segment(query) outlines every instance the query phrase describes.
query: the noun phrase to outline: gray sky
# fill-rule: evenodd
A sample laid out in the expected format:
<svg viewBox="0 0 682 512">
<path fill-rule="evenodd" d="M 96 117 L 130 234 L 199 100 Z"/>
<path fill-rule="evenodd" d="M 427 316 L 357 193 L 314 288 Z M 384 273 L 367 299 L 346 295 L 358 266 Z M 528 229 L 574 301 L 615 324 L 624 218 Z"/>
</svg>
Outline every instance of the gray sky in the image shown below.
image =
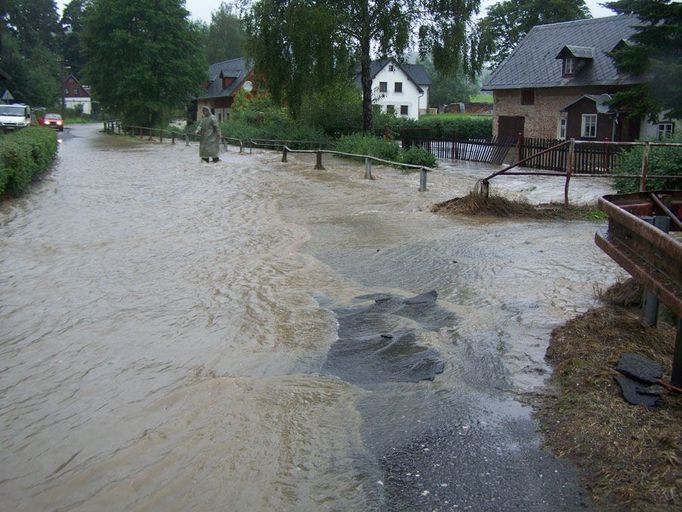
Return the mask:
<svg viewBox="0 0 682 512">
<path fill-rule="evenodd" d="M 186 0 L 186 8 L 191 14 L 191 18 L 204 20 L 208 23 L 211 19 L 211 12 L 217 9 L 222 0 Z M 586 3 L 590 9 L 593 17 L 603 17 L 615 14 L 608 9 L 599 5 L 603 0 L 586 0 Z M 482 14 L 485 14 L 485 9 L 500 0 L 481 0 Z M 60 12 L 69 0 L 57 0 L 57 5 Z"/>
</svg>

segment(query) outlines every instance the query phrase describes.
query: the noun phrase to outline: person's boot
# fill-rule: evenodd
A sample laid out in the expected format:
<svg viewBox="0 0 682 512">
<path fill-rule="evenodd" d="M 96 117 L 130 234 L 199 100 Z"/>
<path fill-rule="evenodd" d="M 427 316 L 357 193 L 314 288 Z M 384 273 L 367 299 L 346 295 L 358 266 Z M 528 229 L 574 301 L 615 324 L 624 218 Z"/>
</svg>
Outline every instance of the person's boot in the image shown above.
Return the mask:
<svg viewBox="0 0 682 512">
<path fill-rule="evenodd" d="M 219 157 L 213 157 L 212 160 L 214 163 L 220 161 Z"/>
<path fill-rule="evenodd" d="M 202 158 L 202 161 L 207 163 L 209 162 L 209 158 Z"/>
</svg>

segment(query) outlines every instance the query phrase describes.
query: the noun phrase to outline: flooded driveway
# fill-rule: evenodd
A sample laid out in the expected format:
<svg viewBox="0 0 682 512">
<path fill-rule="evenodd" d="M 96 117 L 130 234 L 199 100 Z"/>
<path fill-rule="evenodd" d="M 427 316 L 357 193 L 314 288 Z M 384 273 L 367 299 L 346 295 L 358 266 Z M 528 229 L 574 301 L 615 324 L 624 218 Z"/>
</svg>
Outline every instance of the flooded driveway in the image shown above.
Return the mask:
<svg viewBox="0 0 682 512">
<path fill-rule="evenodd" d="M 543 359 L 551 329 L 594 304 L 594 287 L 613 282 L 618 271 L 592 242 L 597 223 L 452 219 L 431 214 L 429 205 L 467 192 L 484 169 L 447 167 L 429 177 L 429 192 L 418 193 L 418 175 L 375 167 L 376 181 L 363 181 L 364 166 L 326 157 L 326 171 L 313 171 L 313 158 L 290 155 L 287 164 L 274 152 L 223 153 L 219 164 L 201 164 L 196 146 L 157 144 L 99 134 L 96 125 L 67 129 L 54 170 L 25 197 L 0 204 L 0 509 L 11 511 L 163 511 L 570 510 L 589 505 L 574 469 L 542 450 L 529 409 L 518 402 L 518 396 L 541 389 L 549 370 Z M 429 302 L 409 301 L 432 290 Z M 554 182 L 559 198 L 564 183 Z"/>
</svg>

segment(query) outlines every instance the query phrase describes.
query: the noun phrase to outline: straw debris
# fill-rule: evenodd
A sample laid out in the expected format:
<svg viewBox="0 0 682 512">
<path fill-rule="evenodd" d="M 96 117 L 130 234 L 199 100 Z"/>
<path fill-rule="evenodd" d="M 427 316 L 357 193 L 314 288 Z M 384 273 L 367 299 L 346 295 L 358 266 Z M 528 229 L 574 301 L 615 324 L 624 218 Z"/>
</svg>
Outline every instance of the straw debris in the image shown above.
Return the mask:
<svg viewBox="0 0 682 512">
<path fill-rule="evenodd" d="M 659 511 L 682 510 L 682 395 L 665 392 L 662 397 L 662 405 L 654 410 L 626 404 L 614 379 L 616 363 L 624 352 L 639 353 L 661 364 L 668 372 L 663 378 L 668 381 L 675 339 L 675 327 L 666 323 L 653 328 L 641 326 L 637 310 L 611 304 L 587 312 L 553 331 L 546 357 L 555 368 L 551 382 L 559 394 L 541 397 L 537 414 L 548 445 L 558 457 L 568 457 L 584 469 L 598 510 L 611 511 Z M 615 290 L 607 290 L 602 296 L 610 301 L 630 304 L 634 283 L 618 283 Z"/>
<path fill-rule="evenodd" d="M 596 211 L 594 206 L 579 206 L 573 205 L 565 206 L 559 203 L 546 203 L 534 205 L 522 200 L 512 200 L 496 195 L 485 196 L 474 191 L 463 197 L 457 197 L 434 205 L 431 210 L 432 212 L 450 215 L 483 216 L 488 216 L 508 218 L 561 219 L 569 220 L 602 218 L 601 212 Z"/>
</svg>

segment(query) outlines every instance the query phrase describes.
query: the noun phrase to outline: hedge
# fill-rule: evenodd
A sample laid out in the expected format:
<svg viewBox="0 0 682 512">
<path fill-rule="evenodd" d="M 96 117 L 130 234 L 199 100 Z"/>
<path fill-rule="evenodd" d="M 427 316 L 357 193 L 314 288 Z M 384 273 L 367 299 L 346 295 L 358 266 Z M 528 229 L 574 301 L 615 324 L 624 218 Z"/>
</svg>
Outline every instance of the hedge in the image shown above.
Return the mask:
<svg viewBox="0 0 682 512">
<path fill-rule="evenodd" d="M 13 133 L 0 136 L 0 195 L 7 193 L 13 196 L 18 196 L 28 189 L 34 176 L 45 171 L 53 160 L 57 150 L 57 137 L 54 129 L 42 127 L 28 127 Z"/>
<path fill-rule="evenodd" d="M 649 167 L 647 185 L 648 190 L 678 190 L 681 184 L 679 180 L 666 180 L 665 176 L 680 176 L 682 167 L 682 147 L 671 147 L 651 146 L 649 157 Z M 642 160 L 644 151 L 642 146 L 636 146 L 624 152 L 618 168 L 614 170 L 614 185 L 618 193 L 639 192 L 640 180 L 620 177 L 617 175 L 641 175 Z M 682 142 L 680 136 L 664 142 Z"/>
</svg>

